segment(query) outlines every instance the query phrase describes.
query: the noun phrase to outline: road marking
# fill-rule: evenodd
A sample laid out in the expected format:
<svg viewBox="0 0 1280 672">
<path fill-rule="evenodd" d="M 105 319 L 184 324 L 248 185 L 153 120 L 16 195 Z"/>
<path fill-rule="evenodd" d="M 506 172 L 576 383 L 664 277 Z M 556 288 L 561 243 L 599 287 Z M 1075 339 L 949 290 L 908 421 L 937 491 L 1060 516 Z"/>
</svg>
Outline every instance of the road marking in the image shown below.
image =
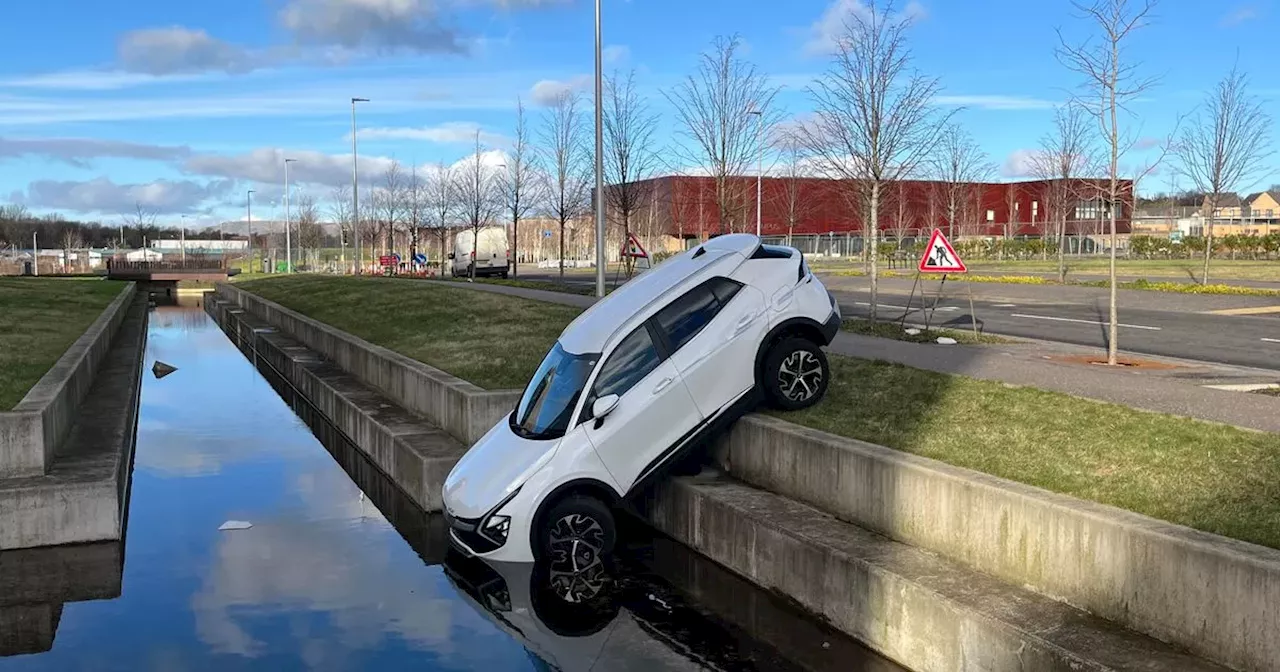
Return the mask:
<svg viewBox="0 0 1280 672">
<path fill-rule="evenodd" d="M 960 308 L 952 306 L 944 306 L 936 309 L 937 311 L 942 312 L 950 312 L 959 311 Z"/>
<path fill-rule="evenodd" d="M 1016 304 L 1009 303 L 1006 303 L 1002 304 L 997 304 L 992 307 L 999 308 L 1009 308 L 1016 307 Z"/>
<path fill-rule="evenodd" d="M 1280 313 L 1280 306 L 1265 306 L 1261 307 L 1249 307 L 1243 308 L 1208 311 L 1208 314 L 1235 316 L 1241 316 L 1271 314 Z"/>
<path fill-rule="evenodd" d="M 890 304 L 878 303 L 877 306 L 879 308 L 887 308 L 903 310 L 908 310 L 908 308 L 903 306 L 899 306 Z M 872 305 L 868 302 L 854 302 L 855 305 L 866 306 Z"/>
<path fill-rule="evenodd" d="M 1261 390 L 1280 389 L 1280 384 L 1268 383 L 1261 383 L 1259 384 L 1234 384 L 1204 385 L 1203 387 L 1217 390 L 1243 392 L 1256 392 Z"/>
<path fill-rule="evenodd" d="M 1262 342 L 1275 343 L 1280 343 L 1280 339 L 1265 338 L 1261 338 Z"/>
<path fill-rule="evenodd" d="M 1095 321 L 1039 315 L 1017 314 L 1013 314 L 1010 316 L 1017 318 L 1035 319 L 1086 324 L 1102 326 L 1106 326 L 1109 324 Z M 1161 331 L 1163 328 L 1140 325 L 1132 325 L 1120 323 L 1120 327 L 1154 331 Z"/>
</svg>

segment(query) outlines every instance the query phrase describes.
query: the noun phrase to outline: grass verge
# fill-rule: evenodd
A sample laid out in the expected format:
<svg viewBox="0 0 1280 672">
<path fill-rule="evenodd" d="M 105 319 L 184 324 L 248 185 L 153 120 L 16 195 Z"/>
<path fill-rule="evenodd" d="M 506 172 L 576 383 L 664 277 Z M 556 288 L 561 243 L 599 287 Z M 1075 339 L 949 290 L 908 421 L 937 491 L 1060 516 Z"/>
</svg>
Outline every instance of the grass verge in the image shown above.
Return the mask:
<svg viewBox="0 0 1280 672">
<path fill-rule="evenodd" d="M 975 335 L 972 331 L 949 329 L 913 329 L 919 333 L 910 333 L 902 328 L 899 322 L 880 320 L 873 324 L 869 320 L 857 318 L 847 318 L 842 321 L 841 330 L 851 333 L 916 343 L 935 343 L 939 337 L 949 337 L 961 344 L 995 344 L 1012 342 L 1007 339 L 982 333 Z"/>
<path fill-rule="evenodd" d="M 580 312 L 576 308 L 406 279 L 304 275 L 283 276 L 239 282 L 237 286 L 377 344 L 423 362 L 488 389 L 523 388 L 564 327 Z"/>
<path fill-rule="evenodd" d="M 98 317 L 125 286 L 121 283 L 97 279 L 0 278 L 0 412 L 12 409 Z"/>
<path fill-rule="evenodd" d="M 889 447 L 1080 498 L 1097 501 L 1186 526 L 1280 549 L 1280 435 L 1250 432 L 1215 424 L 1147 412 L 1046 391 L 920 370 L 888 363 L 832 356 L 832 381 L 826 401 L 811 409 L 778 417 L 820 430 Z"/>
<path fill-rule="evenodd" d="M 541 281 L 514 279 L 487 278 L 483 279 L 477 278 L 474 282 L 479 283 L 555 292 L 589 296 L 595 296 L 595 287 L 586 285 L 563 283 L 552 281 Z M 440 278 L 449 281 L 463 283 L 468 281 L 464 278 Z"/>
<path fill-rule="evenodd" d="M 832 382 L 827 399 L 813 409 L 778 416 L 813 428 L 882 445 L 1084 499 L 1093 500 L 1209 532 L 1280 548 L 1280 435 L 1257 433 L 1039 390 L 832 355 Z M 292 276 L 242 283 L 242 287 L 367 339 L 489 388 L 522 386 L 564 326 L 579 312 L 576 308 L 406 280 Z"/>
</svg>

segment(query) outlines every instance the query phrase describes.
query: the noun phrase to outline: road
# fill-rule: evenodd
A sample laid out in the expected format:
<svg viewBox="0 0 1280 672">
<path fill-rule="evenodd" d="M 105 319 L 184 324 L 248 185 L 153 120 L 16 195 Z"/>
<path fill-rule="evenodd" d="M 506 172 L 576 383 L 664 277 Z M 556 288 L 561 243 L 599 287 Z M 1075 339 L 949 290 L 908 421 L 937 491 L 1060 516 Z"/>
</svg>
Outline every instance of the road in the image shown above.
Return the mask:
<svg viewBox="0 0 1280 672">
<path fill-rule="evenodd" d="M 1127 290 L 1120 297 L 1120 347 L 1126 352 L 1280 370 L 1280 299 L 1267 297 L 1194 295 Z M 991 333 L 1106 348 L 1108 292 L 1103 288 L 993 284 L 973 284 L 975 313 L 981 329 Z M 819 274 L 841 304 L 845 316 L 868 316 L 869 290 L 866 279 Z M 956 328 L 970 328 L 968 286 L 949 283 L 931 324 Z M 880 316 L 900 320 L 906 310 L 912 281 L 892 278 L 882 281 Z M 556 270 L 522 269 L 521 277 L 530 280 L 557 280 Z M 591 286 L 595 277 L 580 271 L 566 274 L 566 283 Z M 909 321 L 923 323 L 920 294 L 917 289 Z M 930 308 L 939 283 L 924 283 Z M 1212 311 L 1268 311 L 1250 315 L 1223 315 Z"/>
</svg>

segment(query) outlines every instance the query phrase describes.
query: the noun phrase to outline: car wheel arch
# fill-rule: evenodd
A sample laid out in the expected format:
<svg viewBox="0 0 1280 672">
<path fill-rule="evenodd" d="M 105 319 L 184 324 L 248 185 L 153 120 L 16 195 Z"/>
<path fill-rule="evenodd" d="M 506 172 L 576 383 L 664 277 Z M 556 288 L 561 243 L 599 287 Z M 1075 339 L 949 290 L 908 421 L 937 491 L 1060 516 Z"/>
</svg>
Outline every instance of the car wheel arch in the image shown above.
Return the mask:
<svg viewBox="0 0 1280 672">
<path fill-rule="evenodd" d="M 762 341 L 756 355 L 754 368 L 756 381 L 758 385 L 762 383 L 762 375 L 766 359 L 771 349 L 778 343 L 792 337 L 797 337 L 809 340 L 820 346 L 825 344 L 826 339 L 819 324 L 815 320 L 804 317 L 796 317 L 784 321 L 771 329 Z"/>
<path fill-rule="evenodd" d="M 580 495 L 597 499 L 610 508 L 614 508 L 621 500 L 621 496 L 609 485 L 599 480 L 591 478 L 578 478 L 556 486 L 542 499 L 531 521 L 529 532 L 530 538 L 530 545 L 536 556 L 541 546 L 539 536 L 544 526 L 547 513 L 559 502 L 567 498 Z"/>
</svg>

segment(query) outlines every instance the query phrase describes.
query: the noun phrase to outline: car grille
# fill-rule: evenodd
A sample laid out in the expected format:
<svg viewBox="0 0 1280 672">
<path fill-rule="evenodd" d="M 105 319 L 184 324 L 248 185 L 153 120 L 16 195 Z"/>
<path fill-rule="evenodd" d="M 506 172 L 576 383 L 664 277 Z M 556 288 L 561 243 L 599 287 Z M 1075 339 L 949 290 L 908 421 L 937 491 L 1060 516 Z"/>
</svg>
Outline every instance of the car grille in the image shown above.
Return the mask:
<svg viewBox="0 0 1280 672">
<path fill-rule="evenodd" d="M 455 537 L 472 552 L 480 554 L 487 553 L 498 549 L 500 545 L 478 533 L 480 519 L 472 519 L 452 516 L 446 512 L 445 517 L 449 527 Z"/>
</svg>

